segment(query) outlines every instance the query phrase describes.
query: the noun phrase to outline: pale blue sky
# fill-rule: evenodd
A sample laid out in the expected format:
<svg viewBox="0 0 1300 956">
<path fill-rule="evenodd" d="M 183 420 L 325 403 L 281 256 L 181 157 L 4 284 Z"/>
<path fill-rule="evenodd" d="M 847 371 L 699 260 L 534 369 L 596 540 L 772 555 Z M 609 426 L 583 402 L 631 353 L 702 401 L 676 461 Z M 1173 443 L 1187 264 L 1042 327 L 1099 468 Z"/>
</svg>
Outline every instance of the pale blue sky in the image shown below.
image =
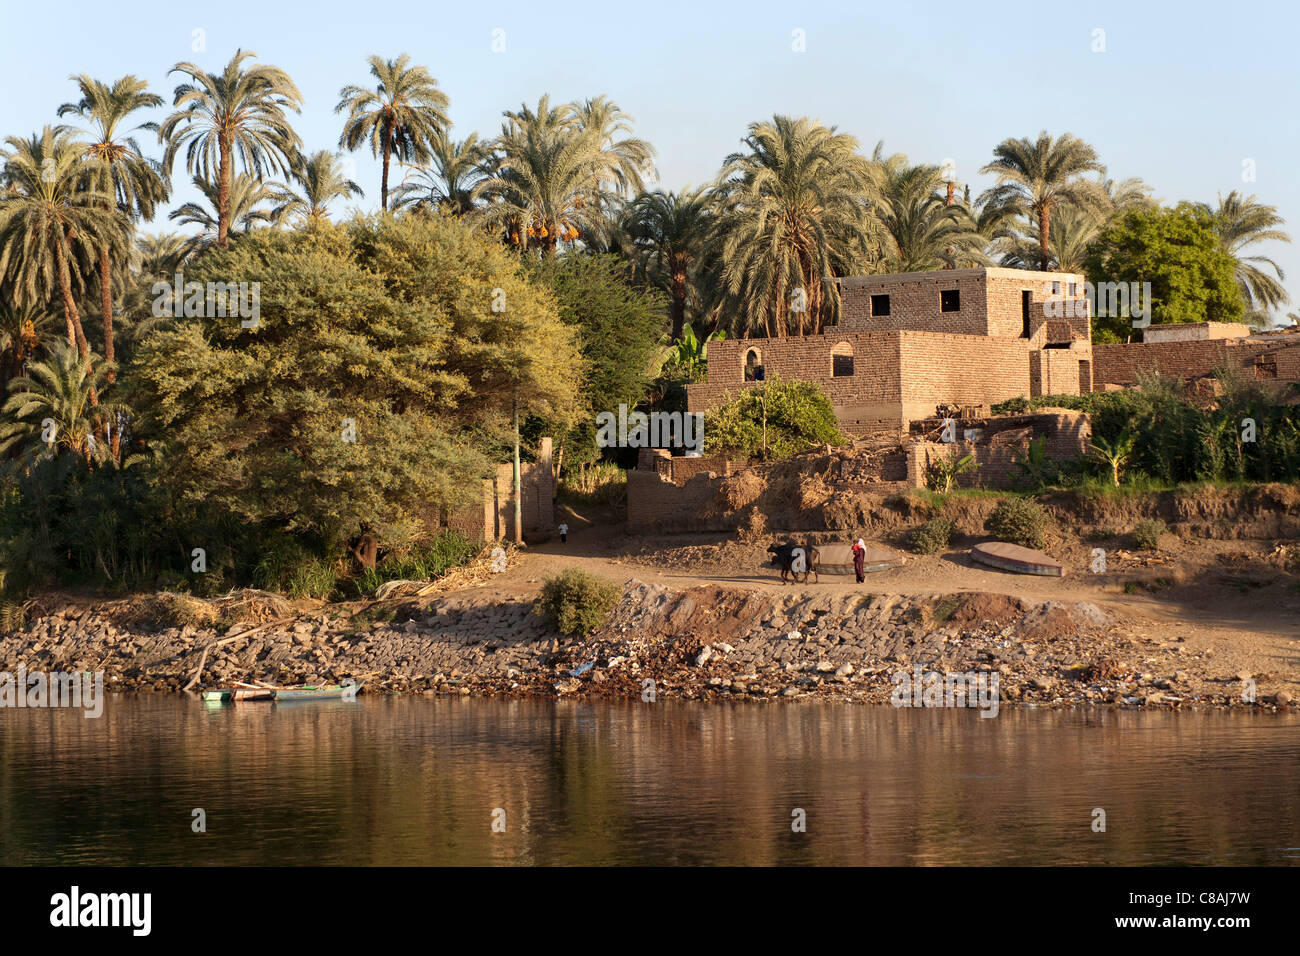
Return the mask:
<svg viewBox="0 0 1300 956">
<path fill-rule="evenodd" d="M 239 46 L 287 70 L 305 95 L 305 108 L 295 122 L 307 150 L 336 147 L 342 119 L 333 112 L 342 85 L 368 82 L 364 56 L 408 54 L 428 67 L 450 97 L 456 136 L 497 133 L 501 111 L 549 92 L 556 102 L 605 93 L 635 117 L 639 134 L 656 145 L 661 185 L 673 189 L 710 179 L 751 122 L 779 113 L 814 116 L 856 136 L 867 153 L 878 140 L 918 161 L 956 160 L 959 177 L 977 192 L 989 183 L 975 172 L 1004 137 L 1070 131 L 1095 145 L 1113 177 L 1143 176 L 1162 200 L 1214 200 L 1217 193 L 1242 188 L 1277 206 L 1300 241 L 1300 124 L 1295 115 L 1297 6 L 1292 3 L 1076 3 L 994 8 L 991 4 L 932 2 L 921 5 L 746 2 L 621 4 L 588 2 L 445 4 L 422 2 L 289 4 L 268 0 L 25 3 L 0 0 L 0 133 L 25 135 L 54 119 L 58 105 L 75 97 L 68 75 L 85 71 L 106 81 L 133 72 L 168 98 L 180 78 L 166 72 L 183 59 L 217 71 Z M 1283 264 L 1294 311 L 1300 301 L 1300 242 L 1262 250 Z M 379 165 L 361 151 L 353 155 L 366 209 L 377 205 Z M 195 195 L 178 164 L 176 205 Z M 1105 30 L 1105 52 L 1093 53 L 1093 30 Z M 505 53 L 492 52 L 492 32 L 504 30 Z M 806 52 L 792 50 L 794 30 L 804 30 Z M 192 50 L 196 29 L 205 30 L 206 52 Z M 1255 182 L 1242 182 L 1245 159 L 1254 160 Z"/>
</svg>

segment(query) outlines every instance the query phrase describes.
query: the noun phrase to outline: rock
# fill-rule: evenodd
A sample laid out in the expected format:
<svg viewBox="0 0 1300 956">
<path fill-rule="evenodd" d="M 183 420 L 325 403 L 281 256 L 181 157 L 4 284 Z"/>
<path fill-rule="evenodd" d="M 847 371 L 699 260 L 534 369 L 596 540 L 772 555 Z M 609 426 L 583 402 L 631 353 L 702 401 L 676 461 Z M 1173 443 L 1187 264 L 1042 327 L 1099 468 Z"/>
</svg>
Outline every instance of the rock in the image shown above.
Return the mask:
<svg viewBox="0 0 1300 956">
<path fill-rule="evenodd" d="M 731 653 L 734 649 L 732 645 L 724 642 L 718 642 L 713 645 L 714 650 L 724 655 Z"/>
<path fill-rule="evenodd" d="M 1151 706 L 1160 703 L 1163 699 L 1163 695 L 1159 693 L 1150 693 L 1143 700 L 1143 704 L 1146 706 Z"/>
<path fill-rule="evenodd" d="M 695 665 L 698 667 L 702 666 L 708 662 L 713 656 L 713 651 L 711 647 L 705 646 L 695 658 Z"/>
<path fill-rule="evenodd" d="M 789 686 L 782 692 L 782 696 L 789 697 L 797 696 L 800 692 L 797 686 Z"/>
<path fill-rule="evenodd" d="M 836 669 L 834 663 L 823 660 L 816 663 L 815 667 L 816 671 L 822 673 L 828 673 L 833 671 Z"/>
<path fill-rule="evenodd" d="M 1279 691 L 1274 696 L 1274 703 L 1278 706 L 1285 706 L 1291 703 L 1293 699 L 1291 694 L 1285 691 Z"/>
<path fill-rule="evenodd" d="M 1239 672 L 1235 675 L 1235 679 L 1239 681 L 1243 681 L 1251 680 L 1253 676 L 1250 672 L 1241 671 L 1243 672 Z"/>
<path fill-rule="evenodd" d="M 851 676 L 854 672 L 853 666 L 849 663 L 845 663 L 838 668 L 835 672 L 835 676 L 838 678 L 843 678 Z"/>
<path fill-rule="evenodd" d="M 1041 677 L 1035 677 L 1032 681 L 1032 686 L 1037 690 L 1043 691 L 1050 690 L 1052 686 L 1052 682 L 1048 678 L 1040 676 Z"/>
<path fill-rule="evenodd" d="M 794 630 L 786 633 L 786 639 L 792 641 L 796 641 L 801 639 L 803 635 L 797 630 Z"/>
</svg>

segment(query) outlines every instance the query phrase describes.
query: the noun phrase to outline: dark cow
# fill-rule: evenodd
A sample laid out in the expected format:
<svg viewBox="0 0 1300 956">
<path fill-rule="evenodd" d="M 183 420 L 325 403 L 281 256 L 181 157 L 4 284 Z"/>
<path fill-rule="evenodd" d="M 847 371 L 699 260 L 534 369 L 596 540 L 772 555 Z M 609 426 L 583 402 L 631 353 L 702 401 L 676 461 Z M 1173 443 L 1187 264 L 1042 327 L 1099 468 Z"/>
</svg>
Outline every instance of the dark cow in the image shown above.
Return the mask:
<svg viewBox="0 0 1300 956">
<path fill-rule="evenodd" d="M 818 549 L 810 545 L 793 543 L 788 543 L 781 545 L 771 545 L 768 550 L 772 556 L 771 563 L 780 569 L 783 583 L 787 583 L 788 577 L 799 583 L 806 583 L 810 571 L 812 575 L 814 583 L 818 582 L 818 571 L 820 555 Z M 796 549 L 803 549 L 805 571 L 799 572 L 794 570 L 795 556 Z"/>
</svg>

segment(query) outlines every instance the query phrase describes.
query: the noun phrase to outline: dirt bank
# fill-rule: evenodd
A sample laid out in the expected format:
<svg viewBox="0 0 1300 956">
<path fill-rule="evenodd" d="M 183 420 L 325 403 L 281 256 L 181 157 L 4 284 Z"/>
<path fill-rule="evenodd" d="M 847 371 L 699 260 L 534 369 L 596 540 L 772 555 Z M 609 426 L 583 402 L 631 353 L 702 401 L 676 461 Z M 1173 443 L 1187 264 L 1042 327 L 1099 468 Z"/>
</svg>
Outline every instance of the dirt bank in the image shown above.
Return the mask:
<svg viewBox="0 0 1300 956">
<path fill-rule="evenodd" d="M 1001 700 L 1059 705 L 1089 703 L 1125 706 L 1241 706 L 1242 678 L 1256 680 L 1261 706 L 1284 703 L 1298 690 L 1286 673 L 1243 673 L 1208 648 L 1150 636 L 1120 615 L 1087 600 L 1031 600 L 999 593 L 874 594 L 812 585 L 773 591 L 715 584 L 685 588 L 632 578 L 607 628 L 585 640 L 563 640 L 532 609 L 535 580 L 517 576 L 508 591 L 473 589 L 348 616 L 329 606 L 293 621 L 239 624 L 227 631 L 197 623 L 147 632 L 129 603 L 53 606 L 24 631 L 0 639 L 0 670 L 103 670 L 110 689 L 178 691 L 192 679 L 206 647 L 203 684 L 252 679 L 290 683 L 358 679 L 371 691 L 544 696 L 643 697 L 651 687 L 656 699 L 825 698 L 877 703 L 888 701 L 898 672 L 997 673 Z M 519 576 L 540 569 L 544 561 L 522 562 Z"/>
</svg>

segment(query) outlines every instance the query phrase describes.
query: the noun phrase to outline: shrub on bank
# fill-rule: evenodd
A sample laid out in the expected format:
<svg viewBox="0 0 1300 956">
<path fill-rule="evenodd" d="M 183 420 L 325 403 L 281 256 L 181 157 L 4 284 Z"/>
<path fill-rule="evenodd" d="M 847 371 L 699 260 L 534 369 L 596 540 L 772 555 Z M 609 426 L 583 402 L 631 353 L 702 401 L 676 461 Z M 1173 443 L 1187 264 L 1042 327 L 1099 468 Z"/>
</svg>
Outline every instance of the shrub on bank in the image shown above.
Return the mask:
<svg viewBox="0 0 1300 956">
<path fill-rule="evenodd" d="M 1133 542 L 1137 548 L 1144 550 L 1159 550 L 1160 539 L 1167 529 L 1162 521 L 1151 519 L 1146 519 L 1137 524 L 1132 533 Z"/>
<path fill-rule="evenodd" d="M 914 530 L 911 535 L 911 547 L 914 553 L 921 554 L 935 554 L 943 551 L 949 546 L 955 525 L 950 519 L 935 516 Z"/>
<path fill-rule="evenodd" d="M 402 551 L 387 555 L 372 569 L 365 569 L 355 583 L 361 593 L 369 593 L 387 581 L 398 580 L 432 581 L 456 567 L 462 566 L 473 560 L 481 549 L 481 545 L 453 530 L 447 530 L 432 539 L 418 543 Z"/>
<path fill-rule="evenodd" d="M 1041 548 L 1045 546 L 1047 532 L 1052 526 L 1052 517 L 1037 501 L 1025 498 L 1010 498 L 1000 502 L 986 521 L 986 529 L 998 539 L 1026 547 Z"/>
<path fill-rule="evenodd" d="M 579 569 L 569 569 L 557 576 L 545 579 L 537 605 L 538 611 L 548 616 L 558 631 L 565 636 L 580 637 L 593 633 L 607 623 L 619 598 L 619 589 L 612 583 Z"/>
</svg>

